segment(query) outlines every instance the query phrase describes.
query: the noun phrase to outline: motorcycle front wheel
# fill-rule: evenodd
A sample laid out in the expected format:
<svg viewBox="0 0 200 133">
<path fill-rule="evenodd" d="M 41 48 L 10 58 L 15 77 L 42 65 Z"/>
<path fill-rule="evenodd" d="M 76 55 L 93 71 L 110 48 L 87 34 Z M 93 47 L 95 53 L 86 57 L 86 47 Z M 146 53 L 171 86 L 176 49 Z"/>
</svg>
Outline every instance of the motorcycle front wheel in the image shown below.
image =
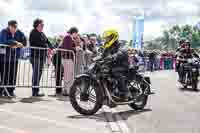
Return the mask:
<svg viewBox="0 0 200 133">
<path fill-rule="evenodd" d="M 92 81 L 87 77 L 82 77 L 80 78 L 75 80 L 74 83 L 71 88 L 70 91 L 69 98 L 70 96 L 70 101 L 74 109 L 79 113 L 83 115 L 92 115 L 94 114 L 102 107 L 103 103 L 103 95 L 100 88 L 96 83 Z"/>
</svg>

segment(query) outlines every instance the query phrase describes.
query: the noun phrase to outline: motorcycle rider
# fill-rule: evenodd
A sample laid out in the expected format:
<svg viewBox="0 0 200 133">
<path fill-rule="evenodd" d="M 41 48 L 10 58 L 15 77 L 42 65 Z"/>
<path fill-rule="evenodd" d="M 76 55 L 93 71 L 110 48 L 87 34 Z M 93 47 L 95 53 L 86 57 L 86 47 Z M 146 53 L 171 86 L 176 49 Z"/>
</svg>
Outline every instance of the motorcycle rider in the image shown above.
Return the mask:
<svg viewBox="0 0 200 133">
<path fill-rule="evenodd" d="M 176 51 L 175 58 L 177 59 L 178 55 L 181 49 L 183 49 L 185 47 L 185 43 L 186 39 L 185 38 L 181 38 L 179 42 L 179 45 Z M 181 81 L 180 76 L 181 78 L 180 66 L 180 62 L 177 60 L 176 61 L 176 67 L 175 71 L 178 72 L 179 78 L 178 82 L 179 81 Z"/>
<path fill-rule="evenodd" d="M 126 84 L 127 86 L 126 75 L 127 73 L 129 68 L 128 55 L 128 51 L 124 49 L 120 48 L 120 45 L 118 40 L 119 38 L 118 32 L 116 30 L 112 29 L 108 30 L 105 30 L 103 34 L 103 38 L 105 41 L 104 45 L 103 46 L 103 52 L 102 57 L 106 60 L 111 60 L 111 64 L 110 62 L 109 67 L 111 70 L 112 74 L 116 80 L 118 80 L 118 85 L 119 92 L 115 95 L 121 99 L 126 100 L 124 99 L 128 99 L 128 90 Z"/>
<path fill-rule="evenodd" d="M 191 48 L 191 45 L 189 40 L 185 40 L 183 44 L 182 43 L 182 47 L 178 50 L 177 56 L 177 60 L 179 65 L 178 74 L 179 72 L 179 82 L 182 82 L 180 83 L 184 82 L 184 75 L 183 64 L 187 62 L 187 59 L 193 58 L 196 57 L 194 58 L 199 58 L 198 54 L 194 51 L 195 50 Z"/>
</svg>

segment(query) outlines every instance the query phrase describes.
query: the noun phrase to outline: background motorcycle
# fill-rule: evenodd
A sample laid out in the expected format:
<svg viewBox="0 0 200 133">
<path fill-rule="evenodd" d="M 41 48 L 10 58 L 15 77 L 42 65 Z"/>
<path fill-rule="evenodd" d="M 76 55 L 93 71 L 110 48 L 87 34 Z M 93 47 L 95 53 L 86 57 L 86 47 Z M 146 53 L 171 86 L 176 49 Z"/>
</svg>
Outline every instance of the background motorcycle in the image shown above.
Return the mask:
<svg viewBox="0 0 200 133">
<path fill-rule="evenodd" d="M 102 106 L 103 105 L 107 105 L 111 107 L 114 107 L 118 105 L 127 105 L 127 104 L 132 108 L 136 110 L 140 110 L 144 108 L 146 104 L 148 99 L 148 95 L 150 95 L 150 79 L 149 77 L 145 77 L 138 73 L 136 68 L 130 68 L 127 77 L 127 87 L 129 91 L 129 96 L 128 100 L 117 100 L 115 94 L 119 91 L 118 86 L 119 80 L 113 78 L 112 75 L 111 71 L 111 67 L 108 67 L 112 60 L 107 60 L 103 59 L 99 56 L 100 57 L 95 58 L 95 63 L 91 64 L 87 72 L 84 74 L 77 76 L 70 90 L 70 101 L 74 109 L 81 114 L 86 115 L 92 115 L 96 113 Z"/>
<path fill-rule="evenodd" d="M 198 85 L 199 69 L 199 60 L 196 58 L 192 58 L 194 59 L 188 59 L 185 61 L 187 62 L 182 64 L 183 70 L 183 77 L 184 75 L 183 80 L 184 78 L 183 82 L 180 83 L 182 84 L 184 88 L 188 88 L 186 87 L 190 86 L 193 88 L 191 89 L 198 90 Z"/>
</svg>

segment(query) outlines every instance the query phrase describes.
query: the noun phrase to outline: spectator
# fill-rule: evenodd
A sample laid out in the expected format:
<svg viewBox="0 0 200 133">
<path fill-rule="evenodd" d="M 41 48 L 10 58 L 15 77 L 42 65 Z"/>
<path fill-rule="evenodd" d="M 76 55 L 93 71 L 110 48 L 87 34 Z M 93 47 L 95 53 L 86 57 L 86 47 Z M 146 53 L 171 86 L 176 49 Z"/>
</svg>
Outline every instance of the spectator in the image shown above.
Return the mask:
<svg viewBox="0 0 200 133">
<path fill-rule="evenodd" d="M 89 39 L 90 42 L 88 46 L 88 49 L 91 53 L 92 51 L 93 56 L 96 56 L 97 54 L 97 46 L 96 48 L 97 41 L 97 37 L 93 35 L 94 36 L 90 36 Z"/>
<path fill-rule="evenodd" d="M 138 62 L 138 60 L 136 56 L 136 50 L 131 48 L 128 49 L 129 61 L 129 67 L 132 67 L 130 68 L 135 67 L 136 67 Z"/>
<path fill-rule="evenodd" d="M 153 51 L 149 53 L 149 60 L 150 70 L 152 73 L 155 69 L 156 55 L 157 54 Z"/>
<path fill-rule="evenodd" d="M 59 96 L 63 94 L 62 93 L 63 88 L 61 87 L 62 85 L 62 79 L 64 71 L 64 69 L 62 63 L 61 51 L 60 50 L 56 51 L 56 52 L 53 57 L 53 61 L 52 62 L 55 68 L 55 72 L 56 84 L 57 88 L 56 89 L 55 96 Z M 56 38 L 56 41 L 55 48 L 60 48 L 62 45 L 63 41 L 63 37 L 61 36 L 60 36 Z"/>
<path fill-rule="evenodd" d="M 84 69 L 84 53 L 83 49 L 81 45 L 82 42 L 81 37 L 79 34 L 78 36 L 74 38 L 76 49 L 76 62 L 75 71 L 75 75 L 78 75 L 82 73 Z"/>
<path fill-rule="evenodd" d="M 18 60 L 20 56 L 20 48 L 24 46 L 26 46 L 26 37 L 25 37 L 23 32 L 22 32 L 17 28 L 18 26 L 17 21 L 13 20 L 12 20 L 8 22 L 8 27 L 0 32 L 0 44 L 4 44 L 8 46 L 9 47 L 1 47 L 0 50 L 0 71 L 1 85 L 5 86 L 9 85 L 10 86 L 14 86 L 16 85 L 16 81 L 18 65 Z M 15 96 L 14 90 L 15 92 L 15 87 L 8 87 L 7 89 L 10 96 Z M 4 96 L 3 95 L 2 93 L 4 88 L 3 88 L 1 89 L 0 90 L 0 96 Z M 7 96 L 6 92 L 4 95 Z"/>
<path fill-rule="evenodd" d="M 82 47 L 84 51 L 86 50 L 90 42 L 89 39 L 88 35 L 85 34 L 81 36 L 83 37 L 81 38 L 83 42 L 83 43 Z"/>
<path fill-rule="evenodd" d="M 86 70 L 88 65 L 89 66 L 91 62 L 91 57 L 89 57 L 93 54 L 88 50 L 88 47 L 90 43 L 89 36 L 85 34 L 82 36 L 83 44 L 83 50 L 85 51 L 84 54 L 84 62 Z"/>
<path fill-rule="evenodd" d="M 86 66 L 88 66 L 92 63 L 91 59 L 96 56 L 97 56 L 98 52 L 97 51 L 97 47 L 96 46 L 97 40 L 96 36 L 90 36 L 89 39 L 89 43 L 87 47 L 87 49 L 85 53 Z"/>
<path fill-rule="evenodd" d="M 64 84 L 65 88 L 64 92 L 66 96 L 67 95 L 69 94 L 69 89 L 71 86 L 73 82 L 74 70 L 74 62 L 75 62 L 74 58 L 75 58 L 73 53 L 71 52 L 76 52 L 75 44 L 74 39 L 75 38 L 77 37 L 78 33 L 78 29 L 76 27 L 72 27 L 68 32 L 68 33 L 64 38 L 64 40 L 61 48 L 68 50 L 70 50 L 63 53 L 62 54 L 63 59 L 62 61 L 64 68 Z"/>
<path fill-rule="evenodd" d="M 46 61 L 47 54 L 47 50 L 45 49 L 31 49 L 31 56 L 30 61 L 32 65 L 33 72 L 32 81 L 32 96 L 39 97 L 41 97 L 45 95 L 43 94 L 39 94 L 39 85 L 42 73 L 42 70 Z M 31 48 L 32 47 L 45 48 L 49 48 L 53 49 L 53 47 L 49 41 L 48 39 L 43 32 L 44 25 L 43 20 L 39 19 L 35 19 L 33 23 L 33 29 L 30 34 L 29 40 Z"/>
</svg>

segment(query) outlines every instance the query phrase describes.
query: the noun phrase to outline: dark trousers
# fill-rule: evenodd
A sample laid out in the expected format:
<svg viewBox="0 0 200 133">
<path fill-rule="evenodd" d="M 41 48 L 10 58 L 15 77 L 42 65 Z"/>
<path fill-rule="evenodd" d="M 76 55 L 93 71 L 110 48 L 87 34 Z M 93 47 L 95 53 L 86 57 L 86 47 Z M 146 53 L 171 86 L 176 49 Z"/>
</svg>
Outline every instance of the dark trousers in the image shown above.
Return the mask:
<svg viewBox="0 0 200 133">
<path fill-rule="evenodd" d="M 10 94 L 13 94 L 15 89 L 15 87 L 14 87 L 16 84 L 17 73 L 18 67 L 18 59 L 14 60 L 16 61 L 4 61 L 0 62 L 0 82 L 1 86 L 5 86 L 7 89 Z M 1 87 L 0 92 L 1 94 L 2 92 L 4 88 L 4 87 Z M 7 86 L 14 86 L 12 87 L 6 87 Z"/>
<path fill-rule="evenodd" d="M 120 93 L 122 94 L 126 94 L 128 92 L 127 85 L 127 78 L 125 72 L 114 72 L 116 73 L 112 73 L 112 74 L 117 81 L 118 81 L 118 86 L 119 84 L 118 88 Z"/>
<path fill-rule="evenodd" d="M 64 69 L 62 63 L 62 61 L 61 52 L 56 53 L 53 57 L 53 64 L 55 68 L 55 72 L 56 84 L 56 94 L 58 94 L 62 93 L 62 86 L 61 88 L 62 84 L 62 78 L 64 73 Z"/>
<path fill-rule="evenodd" d="M 64 70 L 62 65 L 60 64 L 58 65 L 56 65 L 55 68 L 56 82 L 56 87 L 57 85 L 56 92 L 57 94 L 62 92 L 62 86 L 61 88 L 62 84 L 63 70 Z"/>
<path fill-rule="evenodd" d="M 39 92 L 39 88 L 40 80 L 42 75 L 42 71 L 46 60 L 45 58 L 31 58 L 30 61 L 32 65 L 33 74 L 32 77 L 32 87 L 33 85 L 32 90 L 33 95 L 38 94 Z"/>
<path fill-rule="evenodd" d="M 187 73 L 185 73 L 183 64 L 181 63 L 178 70 L 179 79 L 180 81 L 184 81 L 185 79 L 185 74 Z"/>
<path fill-rule="evenodd" d="M 155 60 L 150 60 L 149 63 L 150 67 L 150 71 L 153 72 L 155 67 Z"/>
</svg>

